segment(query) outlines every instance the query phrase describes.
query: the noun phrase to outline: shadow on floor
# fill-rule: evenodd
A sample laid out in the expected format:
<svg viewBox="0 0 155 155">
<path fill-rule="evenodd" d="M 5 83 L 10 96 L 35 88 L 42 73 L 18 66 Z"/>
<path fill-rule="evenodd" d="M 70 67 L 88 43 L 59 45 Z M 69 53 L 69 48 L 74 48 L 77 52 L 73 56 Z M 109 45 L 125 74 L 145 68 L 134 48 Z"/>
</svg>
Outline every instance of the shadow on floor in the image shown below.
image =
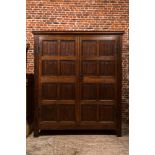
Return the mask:
<svg viewBox="0 0 155 155">
<path fill-rule="evenodd" d="M 90 130 L 92 131 L 88 130 L 79 130 L 81 131 L 77 130 L 42 130 L 39 135 L 45 135 L 43 136 L 48 135 L 116 135 L 115 131 L 110 131 L 108 130 L 109 131 L 103 130 L 105 131 Z"/>
</svg>

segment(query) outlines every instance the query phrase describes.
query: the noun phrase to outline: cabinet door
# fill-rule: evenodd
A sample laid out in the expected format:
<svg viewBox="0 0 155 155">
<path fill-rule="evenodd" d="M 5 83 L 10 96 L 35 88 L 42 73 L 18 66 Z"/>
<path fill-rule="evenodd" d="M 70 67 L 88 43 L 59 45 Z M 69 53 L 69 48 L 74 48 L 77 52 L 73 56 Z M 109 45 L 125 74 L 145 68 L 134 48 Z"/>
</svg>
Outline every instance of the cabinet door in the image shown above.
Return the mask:
<svg viewBox="0 0 155 155">
<path fill-rule="evenodd" d="M 41 36 L 40 39 L 40 46 L 39 69 L 39 86 L 40 98 L 39 102 L 40 110 L 40 116 L 39 120 L 42 122 L 59 123 L 67 123 L 72 124 L 76 122 L 77 118 L 77 105 L 76 101 L 77 95 L 77 80 L 78 74 L 77 70 L 78 66 L 77 59 L 77 41 L 76 37 L 72 36 L 54 35 L 56 36 Z"/>
<path fill-rule="evenodd" d="M 116 41 L 117 37 L 115 36 L 97 36 L 94 35 L 90 36 L 84 36 L 80 37 L 80 93 L 80 118 L 81 124 L 97 124 L 104 123 L 108 124 L 115 125 L 116 115 L 115 110 L 116 112 L 116 101 L 117 93 L 116 95 L 117 73 L 117 43 Z"/>
</svg>

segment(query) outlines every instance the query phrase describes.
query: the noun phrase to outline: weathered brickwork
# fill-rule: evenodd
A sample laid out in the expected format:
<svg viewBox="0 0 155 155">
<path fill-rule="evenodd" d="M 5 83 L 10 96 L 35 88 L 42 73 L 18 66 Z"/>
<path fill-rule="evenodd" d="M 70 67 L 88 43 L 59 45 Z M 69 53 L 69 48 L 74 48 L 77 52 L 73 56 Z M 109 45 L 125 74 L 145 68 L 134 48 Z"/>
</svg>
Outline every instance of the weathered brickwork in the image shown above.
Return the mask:
<svg viewBox="0 0 155 155">
<path fill-rule="evenodd" d="M 32 31 L 36 30 L 37 31 L 49 31 L 47 30 L 54 31 L 124 31 L 125 33 L 123 36 L 122 67 L 123 65 L 123 82 L 122 93 L 123 109 L 122 113 L 123 119 L 123 123 L 126 124 L 124 128 L 126 128 L 128 121 L 128 97 L 129 99 L 128 90 L 128 59 L 129 55 L 128 40 L 128 28 L 129 24 L 128 17 L 128 9 L 129 4 L 128 0 L 27 0 L 27 5 L 26 14 L 27 18 L 26 22 L 27 30 L 27 43 L 30 43 L 30 48 L 28 52 L 27 59 L 27 73 L 34 73 L 34 67 L 33 46 L 34 44 Z"/>
</svg>

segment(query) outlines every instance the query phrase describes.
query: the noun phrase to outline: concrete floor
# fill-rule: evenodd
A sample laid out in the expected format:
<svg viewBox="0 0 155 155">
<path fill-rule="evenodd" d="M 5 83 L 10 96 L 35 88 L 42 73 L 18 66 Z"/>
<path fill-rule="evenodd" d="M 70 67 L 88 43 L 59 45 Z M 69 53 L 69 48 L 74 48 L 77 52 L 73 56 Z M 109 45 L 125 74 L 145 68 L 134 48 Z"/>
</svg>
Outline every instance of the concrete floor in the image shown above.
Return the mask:
<svg viewBox="0 0 155 155">
<path fill-rule="evenodd" d="M 128 155 L 128 150 L 129 146 L 128 139 L 128 135 L 123 135 L 122 137 L 118 137 L 114 135 L 92 134 L 83 134 L 77 135 L 70 133 L 72 134 L 55 134 L 51 135 L 47 134 L 43 134 L 40 136 L 36 138 L 33 137 L 33 134 L 27 137 L 27 155 Z"/>
</svg>

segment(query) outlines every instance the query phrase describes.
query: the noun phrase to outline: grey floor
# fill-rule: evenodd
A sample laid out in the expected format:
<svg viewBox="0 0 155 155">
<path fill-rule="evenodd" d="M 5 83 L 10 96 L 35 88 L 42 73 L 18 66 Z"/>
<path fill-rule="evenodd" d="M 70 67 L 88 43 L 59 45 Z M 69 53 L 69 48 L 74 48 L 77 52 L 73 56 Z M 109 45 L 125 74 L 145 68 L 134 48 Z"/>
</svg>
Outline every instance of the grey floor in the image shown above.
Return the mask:
<svg viewBox="0 0 155 155">
<path fill-rule="evenodd" d="M 31 135 L 27 137 L 27 155 L 128 155 L 129 142 L 128 141 L 128 135 L 123 135 L 122 137 L 118 137 L 114 135 L 64 135 L 42 135 L 36 138 L 33 137 L 33 133 Z"/>
</svg>

